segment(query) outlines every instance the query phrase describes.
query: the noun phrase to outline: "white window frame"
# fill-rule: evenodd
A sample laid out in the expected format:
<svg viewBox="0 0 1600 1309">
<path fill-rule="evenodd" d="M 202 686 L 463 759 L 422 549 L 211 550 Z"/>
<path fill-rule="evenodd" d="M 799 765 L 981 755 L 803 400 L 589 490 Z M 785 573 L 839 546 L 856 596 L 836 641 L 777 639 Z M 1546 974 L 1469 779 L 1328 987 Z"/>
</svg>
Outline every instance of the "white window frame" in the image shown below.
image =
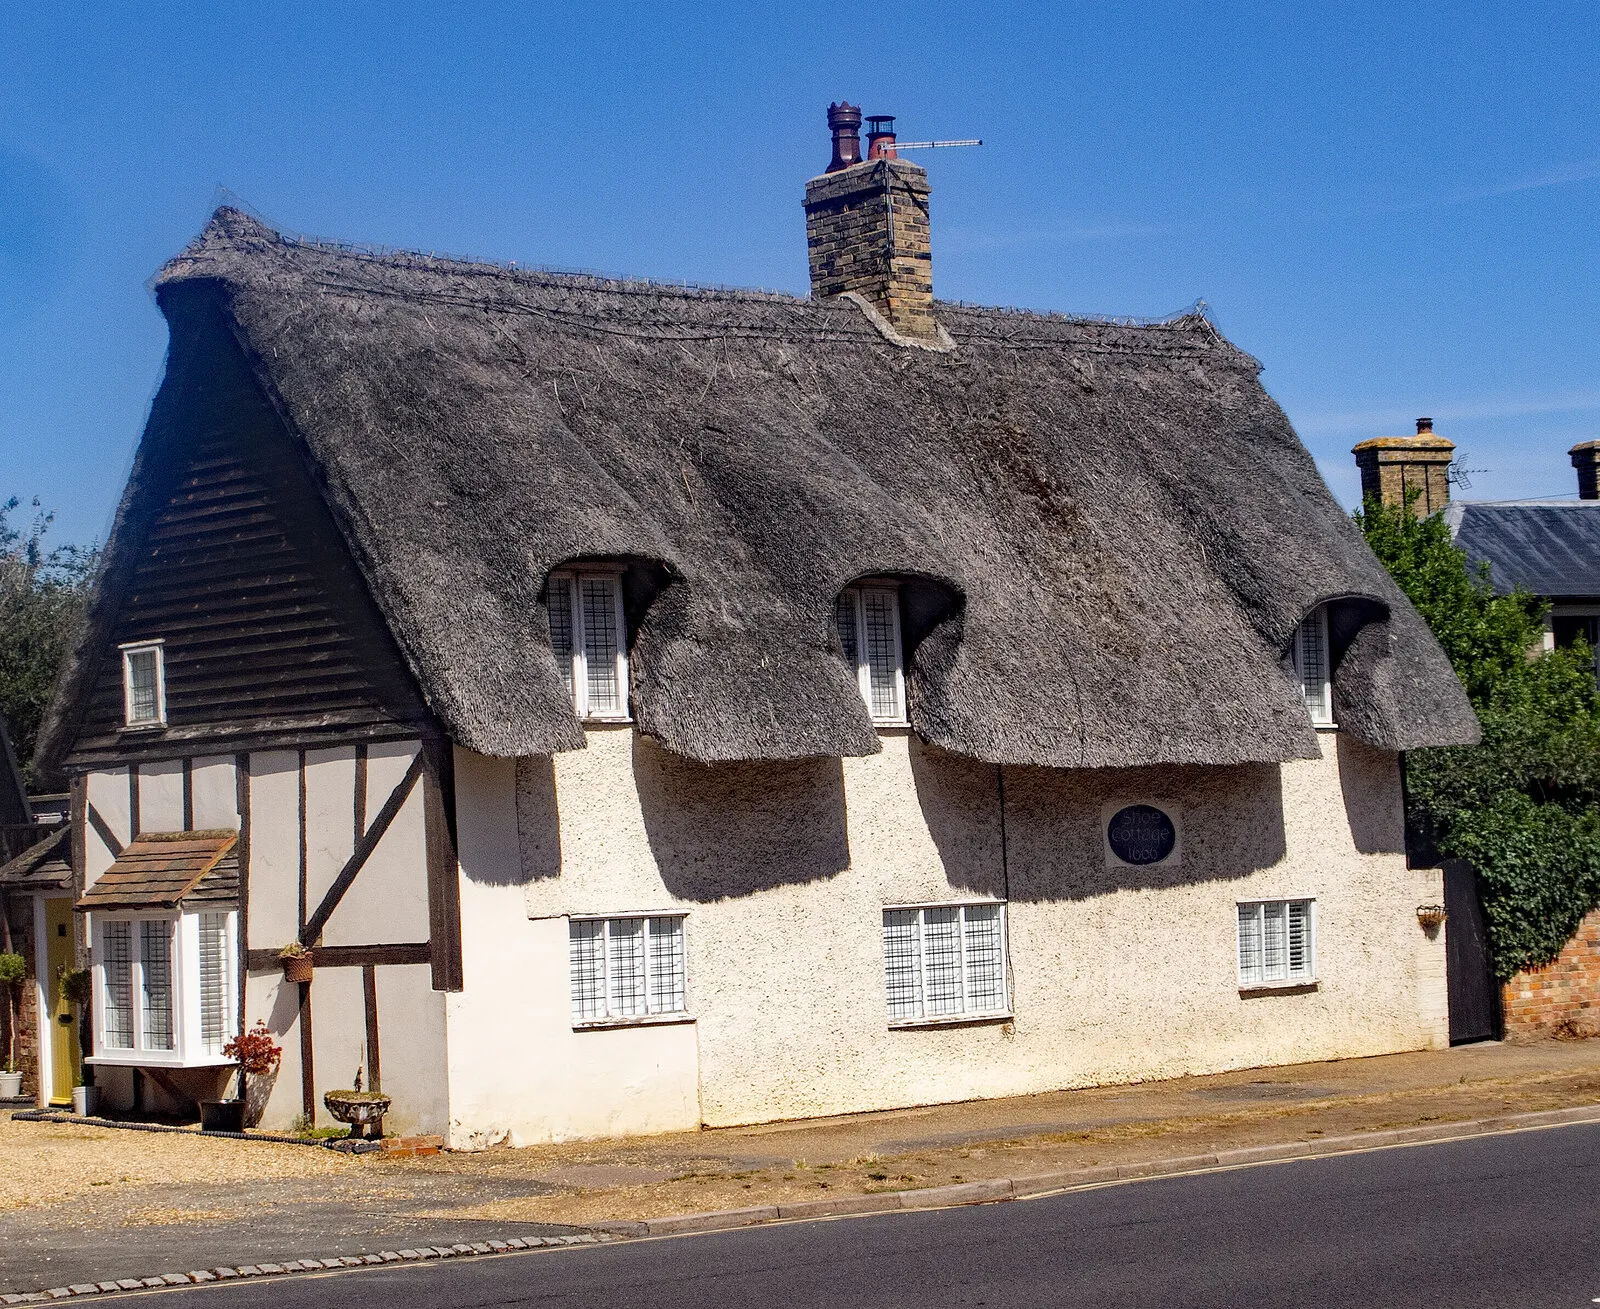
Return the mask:
<svg viewBox="0 0 1600 1309">
<path fill-rule="evenodd" d="M 855 671 L 858 688 L 874 725 L 884 727 L 909 727 L 906 696 L 899 582 L 872 580 L 855 583 L 841 590 L 840 597 L 853 603 L 855 626 Z M 890 715 L 879 715 L 872 711 L 871 667 L 867 650 L 866 629 L 866 596 L 871 591 L 890 596 L 893 625 L 895 711 Z"/>
<path fill-rule="evenodd" d="M 689 982 L 687 911 L 681 910 L 602 914 L 576 914 L 568 916 L 569 969 L 568 976 L 568 1007 L 573 1030 L 659 1025 L 694 1022 Z M 643 921 L 645 986 L 644 990 L 645 1012 L 641 1014 L 612 1014 L 613 1002 L 611 960 L 611 936 L 613 924 Z M 572 926 L 579 923 L 602 923 L 602 974 L 605 982 L 604 1013 L 590 1017 L 581 1017 L 577 1015 L 570 970 Z M 652 959 L 651 920 L 672 919 L 679 922 L 683 943 L 683 988 L 684 1003 L 682 1009 L 652 1009 L 649 981 Z"/>
<path fill-rule="evenodd" d="M 1313 609 L 1295 629 L 1292 647 L 1293 664 L 1301 689 L 1302 697 L 1314 727 L 1329 729 L 1335 728 L 1331 674 L 1331 650 L 1329 639 L 1328 605 L 1322 604 Z M 1308 684 L 1303 662 L 1302 633 L 1306 625 L 1315 623 L 1317 627 L 1323 655 L 1324 669 L 1318 689 L 1320 693 L 1319 702 L 1326 708 L 1320 710 L 1312 706 L 1312 689 Z"/>
<path fill-rule="evenodd" d="M 566 586 L 568 591 L 571 620 L 571 670 L 574 710 L 579 719 L 585 721 L 623 723 L 631 721 L 627 630 L 623 600 L 622 567 L 600 565 L 557 569 L 549 575 L 547 587 Z M 590 711 L 588 688 L 588 665 L 580 584 L 587 579 L 604 579 L 614 583 L 614 619 L 618 636 L 615 673 L 621 696 L 621 709 L 616 711 Z"/>
<path fill-rule="evenodd" d="M 200 960 L 200 915 L 225 911 L 201 905 L 192 910 L 122 910 L 91 913 L 94 1053 L 84 1062 L 101 1066 L 222 1067 L 235 1063 L 218 1052 L 205 1052 L 202 1034 Z M 173 1043 L 171 1050 L 146 1048 L 142 1002 L 143 965 L 138 943 L 141 922 L 159 921 L 171 924 L 171 960 Z M 130 922 L 133 941 L 130 964 L 130 981 L 132 1001 L 132 1048 L 109 1047 L 106 1038 L 105 926 L 113 922 Z M 226 909 L 224 980 L 224 1043 L 237 1033 L 237 911 Z"/>
<path fill-rule="evenodd" d="M 131 730 L 164 728 L 167 724 L 167 712 L 164 667 L 164 640 L 158 639 L 119 645 L 122 663 L 125 721 L 125 728 Z M 134 656 L 146 653 L 154 653 L 157 715 L 153 718 L 136 719 L 134 715 L 132 666 Z"/>
<path fill-rule="evenodd" d="M 1291 895 L 1236 901 L 1234 911 L 1236 979 L 1240 991 L 1300 989 L 1319 985 L 1317 966 L 1319 919 L 1317 898 L 1309 895 Z M 1283 905 L 1285 916 L 1285 978 L 1269 980 L 1265 978 L 1265 928 L 1263 906 Z M 1262 976 L 1248 977 L 1243 966 L 1242 949 L 1243 941 L 1239 926 L 1239 910 L 1254 906 L 1262 917 Z M 1289 905 L 1302 903 L 1308 906 L 1306 964 L 1301 973 L 1292 974 L 1288 971 L 1287 944 L 1287 929 Z"/>
<path fill-rule="evenodd" d="M 880 980 L 884 985 L 884 1010 L 887 1015 L 889 1008 L 886 973 L 887 958 L 882 954 L 881 931 L 884 916 L 890 913 L 918 912 L 918 972 L 926 966 L 926 911 L 936 909 L 961 909 L 961 939 L 962 1003 L 966 1006 L 968 994 L 966 910 L 972 908 L 997 908 L 1000 937 L 1000 990 L 1003 1000 L 999 1009 L 932 1015 L 926 1015 L 926 984 L 924 980 L 919 1000 L 924 1016 L 912 1017 L 889 1016 L 887 1020 L 890 1030 L 1003 1021 L 1013 1017 L 1009 960 L 1009 908 L 1007 902 L 993 899 L 964 900 L 883 905 L 880 917 Z"/>
</svg>

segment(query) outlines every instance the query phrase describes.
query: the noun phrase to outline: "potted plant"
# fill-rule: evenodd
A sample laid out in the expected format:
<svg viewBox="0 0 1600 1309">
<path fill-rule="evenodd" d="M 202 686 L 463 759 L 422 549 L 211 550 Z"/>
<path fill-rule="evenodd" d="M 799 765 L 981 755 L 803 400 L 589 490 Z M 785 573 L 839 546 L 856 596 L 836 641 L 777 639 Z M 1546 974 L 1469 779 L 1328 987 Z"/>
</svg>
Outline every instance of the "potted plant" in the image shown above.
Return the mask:
<svg viewBox="0 0 1600 1309">
<path fill-rule="evenodd" d="M 314 962 L 312 953 L 305 945 L 298 941 L 292 941 L 280 950 L 279 955 L 286 981 L 292 983 L 309 983 L 312 979 Z"/>
<path fill-rule="evenodd" d="M 80 1057 L 91 1049 L 90 1034 L 90 1000 L 92 993 L 92 975 L 88 969 L 64 969 L 59 975 L 58 990 L 61 1001 L 76 1008 L 78 1018 Z M 82 1116 L 93 1115 L 97 1107 L 97 1089 L 94 1084 L 92 1066 L 82 1062 L 78 1084 L 72 1089 L 74 1112 Z"/>
<path fill-rule="evenodd" d="M 202 1131 L 242 1132 L 246 1124 L 248 1096 L 248 1080 L 250 1076 L 265 1077 L 276 1069 L 281 1059 L 282 1049 L 274 1042 L 271 1031 L 263 1020 L 258 1020 L 250 1030 L 228 1041 L 222 1053 L 238 1062 L 238 1094 L 234 1100 L 210 1100 L 200 1102 Z"/>
<path fill-rule="evenodd" d="M 0 1099 L 15 1099 L 20 1097 L 22 1076 L 16 1065 L 17 1028 L 19 1019 L 19 1011 L 16 996 L 16 987 L 25 979 L 26 963 L 22 955 L 7 951 L 0 954 L 0 987 L 4 988 L 6 996 L 7 1046 L 5 1061 L 0 1068 Z"/>
</svg>

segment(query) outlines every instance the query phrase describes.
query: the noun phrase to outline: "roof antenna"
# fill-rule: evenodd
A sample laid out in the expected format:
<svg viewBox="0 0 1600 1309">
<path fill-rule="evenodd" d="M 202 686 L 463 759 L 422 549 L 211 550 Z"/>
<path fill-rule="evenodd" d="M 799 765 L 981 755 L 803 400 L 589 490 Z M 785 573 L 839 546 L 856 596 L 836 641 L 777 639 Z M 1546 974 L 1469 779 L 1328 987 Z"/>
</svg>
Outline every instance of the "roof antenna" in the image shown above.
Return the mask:
<svg viewBox="0 0 1600 1309">
<path fill-rule="evenodd" d="M 867 117 L 868 129 L 868 161 L 897 159 L 899 151 L 906 150 L 977 146 L 983 145 L 982 139 L 973 139 L 898 143 L 895 131 L 895 115 L 872 115 Z M 892 260 L 897 257 L 892 174 L 887 168 L 884 173 L 884 194 L 887 213 L 888 257 Z"/>
</svg>

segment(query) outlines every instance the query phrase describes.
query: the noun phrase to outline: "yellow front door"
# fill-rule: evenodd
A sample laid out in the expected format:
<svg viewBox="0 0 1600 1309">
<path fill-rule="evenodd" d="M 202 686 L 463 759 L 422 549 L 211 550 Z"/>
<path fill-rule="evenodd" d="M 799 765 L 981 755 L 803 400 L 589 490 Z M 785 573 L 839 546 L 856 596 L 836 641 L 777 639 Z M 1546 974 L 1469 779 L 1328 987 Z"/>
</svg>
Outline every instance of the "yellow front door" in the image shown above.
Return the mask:
<svg viewBox="0 0 1600 1309">
<path fill-rule="evenodd" d="M 50 1021 L 51 1103 L 70 1103 L 73 1088 L 77 1083 L 81 1055 L 75 1015 L 72 1006 L 61 999 L 59 985 L 60 975 L 74 966 L 74 944 L 71 899 L 62 897 L 45 900 L 47 972 L 43 980 Z"/>
</svg>

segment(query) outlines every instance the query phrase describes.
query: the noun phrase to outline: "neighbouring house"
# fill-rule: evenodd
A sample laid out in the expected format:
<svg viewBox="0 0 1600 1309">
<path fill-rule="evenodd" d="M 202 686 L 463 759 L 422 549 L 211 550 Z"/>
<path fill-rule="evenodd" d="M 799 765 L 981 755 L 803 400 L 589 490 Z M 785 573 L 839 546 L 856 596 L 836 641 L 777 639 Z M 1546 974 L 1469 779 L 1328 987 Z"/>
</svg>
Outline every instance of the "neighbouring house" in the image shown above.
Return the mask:
<svg viewBox="0 0 1600 1309">
<path fill-rule="evenodd" d="M 264 1121 L 323 1120 L 322 1095 L 362 1073 L 394 1098 L 390 1129 L 443 1132 L 459 1148 L 804 1117 L 1444 1045 L 1447 1038 L 1444 939 L 1418 922 L 1441 876 L 1405 865 L 1399 751 L 1478 739 L 1476 719 L 1441 650 L 1334 500 L 1247 356 L 1198 312 L 1141 325 L 934 301 L 926 181 L 881 120 L 862 160 L 858 109 L 833 106 L 834 160 L 805 190 L 811 298 L 544 272 L 296 240 L 226 208 L 154 283 L 172 335 L 168 363 L 110 540 L 83 641 L 61 683 L 39 763 L 67 777 L 83 834 L 77 906 L 98 983 L 93 1061 L 104 1104 L 153 1106 L 216 1093 L 228 1034 L 263 1018 L 285 1048 Z M 306 948 L 311 980 L 287 980 L 280 949 Z"/>
<path fill-rule="evenodd" d="M 0 719 L 0 950 L 22 956 L 27 972 L 17 992 L 16 1063 L 23 1076 L 23 1093 L 42 1102 L 69 1102 L 79 1069 L 78 1031 L 72 1007 L 61 1002 L 56 980 L 61 972 L 77 965 L 73 926 L 69 830 L 58 822 L 44 821 L 27 794 L 5 724 Z M 9 1049 L 4 998 L 0 996 L 0 1063 Z"/>
<path fill-rule="evenodd" d="M 1414 492 L 1413 508 L 1418 514 L 1441 513 L 1471 566 L 1487 565 L 1492 585 L 1503 594 L 1519 588 L 1542 597 L 1549 604 L 1545 648 L 1571 647 L 1580 637 L 1593 649 L 1600 649 L 1600 441 L 1581 442 L 1568 452 L 1577 474 L 1577 498 L 1549 498 L 1488 502 L 1451 499 L 1450 467 L 1455 457 L 1454 443 L 1434 432 L 1431 418 L 1418 418 L 1415 436 L 1374 438 L 1353 448 L 1362 477 L 1363 495 L 1399 506 Z M 1472 868 L 1453 859 L 1444 866 L 1451 928 L 1449 958 L 1452 1034 L 1457 1041 L 1546 1032 L 1557 1028 L 1600 1033 L 1600 910 L 1590 914 L 1557 959 L 1542 968 L 1519 973 L 1502 986 L 1495 980 Z"/>
</svg>

